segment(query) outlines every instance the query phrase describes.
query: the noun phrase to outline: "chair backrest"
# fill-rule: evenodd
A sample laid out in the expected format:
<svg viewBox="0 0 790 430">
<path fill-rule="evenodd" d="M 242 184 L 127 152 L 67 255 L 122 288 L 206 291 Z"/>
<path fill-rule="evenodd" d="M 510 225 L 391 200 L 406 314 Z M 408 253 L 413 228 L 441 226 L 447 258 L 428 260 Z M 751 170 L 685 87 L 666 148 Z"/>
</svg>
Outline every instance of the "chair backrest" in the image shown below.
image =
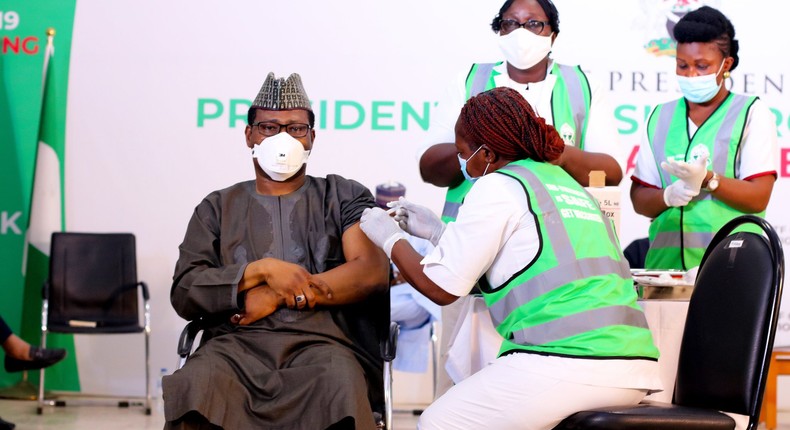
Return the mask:
<svg viewBox="0 0 790 430">
<path fill-rule="evenodd" d="M 781 242 L 773 228 L 763 218 L 745 214 L 729 222 L 715 235 L 703 258 L 690 302 L 680 352 L 677 377 L 673 403 L 685 406 L 710 408 L 749 416 L 755 424 L 760 408 L 776 328 L 784 276 L 784 260 Z M 766 235 L 747 232 L 729 233 L 742 224 L 757 224 Z"/>
<path fill-rule="evenodd" d="M 44 287 L 44 298 L 48 300 L 48 326 L 49 331 L 74 333 L 87 332 L 142 332 L 139 322 L 138 304 L 139 296 L 136 263 L 135 236 L 128 233 L 86 233 L 58 232 L 52 234 L 49 278 Z"/>
</svg>

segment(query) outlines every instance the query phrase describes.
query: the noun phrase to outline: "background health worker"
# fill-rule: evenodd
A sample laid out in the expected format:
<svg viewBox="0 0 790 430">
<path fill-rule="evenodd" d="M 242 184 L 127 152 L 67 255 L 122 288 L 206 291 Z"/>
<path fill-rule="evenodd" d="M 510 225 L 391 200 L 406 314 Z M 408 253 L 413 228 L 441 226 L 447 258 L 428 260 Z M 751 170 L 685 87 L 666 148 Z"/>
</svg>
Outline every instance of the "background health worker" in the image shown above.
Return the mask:
<svg viewBox="0 0 790 430">
<path fill-rule="evenodd" d="M 624 151 L 618 144 L 617 129 L 603 98 L 604 94 L 596 84 L 590 81 L 579 66 L 570 66 L 557 63 L 548 55 L 559 32 L 559 14 L 551 0 L 506 0 L 491 23 L 492 30 L 500 35 L 497 40 L 505 60 L 491 64 L 474 64 L 451 83 L 444 98 L 439 101 L 436 119 L 431 128 L 431 136 L 418 155 L 421 177 L 427 182 L 440 187 L 449 187 L 442 215 L 446 222 L 453 219 L 471 184 L 460 175 L 454 145 L 455 137 L 454 126 L 464 102 L 475 94 L 496 87 L 509 87 L 519 92 L 532 106 L 536 113 L 557 129 L 565 142 L 565 148 L 557 162 L 581 184 L 588 185 L 588 175 L 591 170 L 602 170 L 606 172 L 607 185 L 618 185 L 622 177 L 621 165 L 618 161 Z"/>
<path fill-rule="evenodd" d="M 645 268 L 687 270 L 699 266 L 703 254 L 713 236 L 726 222 L 739 215 L 749 213 L 764 216 L 777 175 L 777 131 L 773 115 L 759 97 L 734 94 L 726 88 L 725 82 L 739 62 L 739 46 L 732 23 L 719 10 L 704 6 L 682 17 L 674 28 L 674 36 L 677 41 L 676 74 L 682 98 L 656 106 L 649 117 L 638 155 L 630 194 L 635 211 L 652 219 L 649 230 L 650 247 L 646 256 Z"/>
</svg>

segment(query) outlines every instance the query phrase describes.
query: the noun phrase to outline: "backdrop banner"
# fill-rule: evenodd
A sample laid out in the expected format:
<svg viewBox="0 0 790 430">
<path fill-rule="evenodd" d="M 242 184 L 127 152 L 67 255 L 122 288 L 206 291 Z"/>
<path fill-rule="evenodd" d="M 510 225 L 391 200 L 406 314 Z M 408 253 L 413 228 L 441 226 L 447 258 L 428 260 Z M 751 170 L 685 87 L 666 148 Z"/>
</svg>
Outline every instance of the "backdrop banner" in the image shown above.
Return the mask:
<svg viewBox="0 0 790 430">
<path fill-rule="evenodd" d="M 60 146 L 60 165 L 56 177 L 62 186 L 62 147 L 65 137 L 69 61 L 76 1 L 44 0 L 29 1 L 9 0 L 4 2 L 0 11 L 0 184 L 0 298 L 0 313 L 15 332 L 34 345 L 40 344 L 41 282 L 45 277 L 48 267 L 38 254 L 26 253 L 26 236 L 32 199 L 33 180 L 41 129 L 49 138 L 48 147 Z M 75 390 L 79 388 L 71 336 L 52 336 L 48 345 L 68 347 L 71 359 L 48 373 L 46 389 Z M 57 67 L 52 67 L 47 82 L 51 89 L 46 108 L 42 109 L 45 76 L 44 76 L 48 29 L 55 29 L 57 51 Z M 7 386 L 19 380 L 20 375 L 1 372 L 0 386 Z M 47 112 L 49 119 L 46 127 L 41 127 L 42 112 Z M 29 262 L 33 263 L 25 289 L 25 274 Z M 30 372 L 30 380 L 37 383 L 38 373 Z M 58 207 L 55 216 L 62 221 L 62 208 Z"/>
</svg>

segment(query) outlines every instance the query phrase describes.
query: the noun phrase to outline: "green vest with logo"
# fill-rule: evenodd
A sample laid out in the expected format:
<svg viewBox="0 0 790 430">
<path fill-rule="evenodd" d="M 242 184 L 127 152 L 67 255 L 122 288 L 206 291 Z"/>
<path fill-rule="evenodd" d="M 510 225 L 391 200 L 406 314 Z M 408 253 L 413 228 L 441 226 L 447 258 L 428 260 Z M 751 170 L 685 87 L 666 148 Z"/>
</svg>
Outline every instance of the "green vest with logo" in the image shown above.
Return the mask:
<svg viewBox="0 0 790 430">
<path fill-rule="evenodd" d="M 660 167 L 660 162 L 669 159 L 691 161 L 691 150 L 700 145 L 707 147 L 709 154 L 709 168 L 725 177 L 737 177 L 737 163 L 748 112 L 757 97 L 731 94 L 689 139 L 687 104 L 683 98 L 658 106 L 650 116 L 647 130 L 650 148 L 654 155 L 661 178 L 661 187 L 665 188 L 677 179 Z M 651 269 L 676 269 L 687 270 L 699 265 L 703 255 L 714 234 L 727 222 L 744 213 L 727 205 L 705 190 L 701 191 L 687 206 L 668 208 L 651 222 L 649 230 L 650 247 L 646 256 L 645 266 Z M 756 215 L 764 216 L 764 212 Z"/>
<path fill-rule="evenodd" d="M 639 306 L 628 264 L 621 251 L 611 222 L 601 211 L 595 199 L 559 166 L 529 160 L 521 160 L 509 164 L 498 171 L 519 181 L 523 187 L 538 228 L 540 244 L 538 254 L 510 279 L 500 286 L 492 286 L 484 276 L 479 282 L 497 331 L 505 338 L 499 355 L 517 351 L 560 356 L 622 359 L 626 358 L 658 359 L 659 353 L 653 342 L 643 311 Z"/>
<path fill-rule="evenodd" d="M 550 72 L 556 79 L 551 96 L 551 106 L 552 122 L 565 141 L 572 144 L 580 149 L 584 150 L 584 139 L 591 99 L 591 93 L 587 77 L 578 66 L 572 66 L 562 65 L 555 62 Z M 466 80 L 466 99 L 496 87 L 494 77 L 500 74 L 493 68 L 503 63 L 498 63 L 473 64 Z M 442 220 L 447 223 L 456 219 L 458 210 L 471 186 L 471 182 L 465 180 L 456 186 L 448 188 L 442 215 Z"/>
</svg>

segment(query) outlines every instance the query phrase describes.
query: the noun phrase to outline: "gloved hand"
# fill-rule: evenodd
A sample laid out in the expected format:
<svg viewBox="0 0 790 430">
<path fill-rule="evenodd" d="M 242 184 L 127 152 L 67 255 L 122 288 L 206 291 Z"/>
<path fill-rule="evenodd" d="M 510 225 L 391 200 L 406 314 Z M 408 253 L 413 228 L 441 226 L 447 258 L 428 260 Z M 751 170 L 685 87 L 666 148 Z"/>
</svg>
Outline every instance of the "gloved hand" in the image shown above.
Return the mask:
<svg viewBox="0 0 790 430">
<path fill-rule="evenodd" d="M 683 180 L 679 180 L 674 182 L 664 189 L 663 198 L 666 205 L 670 207 L 678 207 L 687 205 L 693 198 L 699 194 L 699 188 L 695 191 L 687 188 L 687 187 Z"/>
<path fill-rule="evenodd" d="M 395 209 L 394 221 L 397 221 L 401 228 L 412 235 L 429 240 L 435 247 L 438 243 L 439 239 L 444 231 L 445 225 L 435 213 L 426 207 L 411 202 L 402 197 L 397 201 L 388 202 L 387 206 Z"/>
<path fill-rule="evenodd" d="M 690 163 L 682 161 L 669 160 L 661 163 L 662 168 L 667 172 L 676 177 L 685 184 L 686 188 L 698 194 L 701 186 L 701 185 L 707 173 L 707 156 L 702 156 Z"/>
<path fill-rule="evenodd" d="M 389 259 L 391 257 L 392 248 L 397 241 L 401 239 L 408 239 L 397 223 L 387 212 L 380 208 L 376 207 L 374 208 L 368 208 L 364 210 L 360 219 L 360 228 L 374 244 L 383 249 Z"/>
</svg>

